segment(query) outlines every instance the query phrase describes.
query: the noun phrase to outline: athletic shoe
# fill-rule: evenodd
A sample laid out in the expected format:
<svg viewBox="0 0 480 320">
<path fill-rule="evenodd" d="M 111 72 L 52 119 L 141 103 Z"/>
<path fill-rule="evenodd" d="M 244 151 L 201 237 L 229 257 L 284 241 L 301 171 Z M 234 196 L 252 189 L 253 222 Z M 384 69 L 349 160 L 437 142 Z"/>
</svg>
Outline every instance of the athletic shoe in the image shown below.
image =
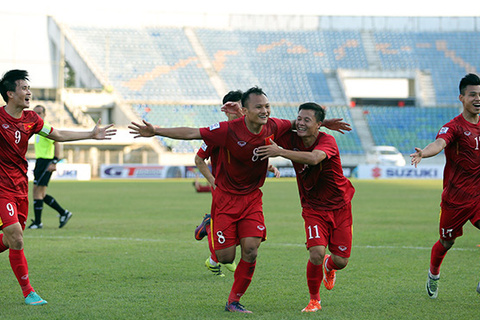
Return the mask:
<svg viewBox="0 0 480 320">
<path fill-rule="evenodd" d="M 438 294 L 438 288 L 439 276 L 438 276 L 435 278 L 429 271 L 428 274 L 426 284 L 426 290 L 429 297 L 433 299 L 437 298 Z M 478 292 L 478 288 L 477 286 L 477 290 Z"/>
<path fill-rule="evenodd" d="M 479 293 L 480 295 L 480 281 L 477 286 L 477 290 L 476 288 L 477 293 Z"/>
<path fill-rule="evenodd" d="M 303 309 L 302 308 L 302 312 L 315 312 L 319 310 L 321 310 L 321 300 L 319 300 L 311 299 L 308 305 Z"/>
<path fill-rule="evenodd" d="M 59 228 L 61 228 L 65 226 L 72 216 L 73 215 L 70 211 L 66 210 L 64 214 L 60 216 L 60 221 Z"/>
<path fill-rule="evenodd" d="M 335 284 L 336 280 L 336 271 L 334 270 L 326 271 L 326 262 L 330 255 L 325 255 L 323 265 L 323 270 L 324 274 L 323 281 L 324 285 L 327 290 L 332 290 Z"/>
<path fill-rule="evenodd" d="M 208 259 L 205 261 L 205 265 L 213 274 L 217 276 L 223 277 L 225 276 L 221 270 L 221 268 L 220 264 L 218 264 L 215 266 L 213 266 L 210 262 L 210 258 L 206 258 Z"/>
<path fill-rule="evenodd" d="M 227 270 L 229 270 L 231 272 L 235 272 L 237 266 L 235 262 L 233 262 L 229 264 L 223 264 Z"/>
<path fill-rule="evenodd" d="M 237 301 L 235 301 L 229 304 L 227 303 L 226 302 L 225 311 L 233 312 L 246 313 L 253 313 L 245 308 L 244 306 Z"/>
<path fill-rule="evenodd" d="M 211 214 L 205 214 L 205 215 L 200 225 L 196 227 L 195 232 L 195 239 L 200 241 L 201 240 L 207 235 L 207 226 L 210 226 Z"/>
<path fill-rule="evenodd" d="M 36 224 L 34 220 L 31 220 L 32 222 L 30 226 L 27 228 L 32 229 L 42 229 L 43 227 L 43 223 L 37 224 Z"/>
<path fill-rule="evenodd" d="M 32 291 L 25 299 L 25 303 L 28 305 L 40 305 L 47 304 L 47 301 L 42 299 L 36 292 Z"/>
</svg>

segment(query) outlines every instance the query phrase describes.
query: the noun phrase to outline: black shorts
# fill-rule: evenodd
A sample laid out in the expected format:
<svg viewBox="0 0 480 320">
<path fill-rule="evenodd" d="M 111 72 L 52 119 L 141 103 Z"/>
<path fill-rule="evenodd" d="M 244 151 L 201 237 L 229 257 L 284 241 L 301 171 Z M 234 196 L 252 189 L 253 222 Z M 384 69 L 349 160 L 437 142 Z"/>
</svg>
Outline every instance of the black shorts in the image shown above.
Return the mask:
<svg viewBox="0 0 480 320">
<path fill-rule="evenodd" d="M 52 173 L 53 172 L 47 171 L 47 169 L 52 162 L 54 160 L 52 159 L 37 158 L 36 161 L 34 171 L 34 184 L 40 186 L 48 186 Z"/>
</svg>

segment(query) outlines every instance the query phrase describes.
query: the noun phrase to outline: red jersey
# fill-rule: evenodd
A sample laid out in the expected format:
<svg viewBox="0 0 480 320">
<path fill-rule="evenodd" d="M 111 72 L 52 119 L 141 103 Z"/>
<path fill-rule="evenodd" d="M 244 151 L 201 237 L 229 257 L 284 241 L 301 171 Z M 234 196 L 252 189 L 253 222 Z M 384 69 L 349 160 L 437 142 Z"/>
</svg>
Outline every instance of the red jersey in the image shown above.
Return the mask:
<svg viewBox="0 0 480 320">
<path fill-rule="evenodd" d="M 290 131 L 279 139 L 278 144 L 284 148 L 296 151 L 305 151 L 310 152 L 315 149 L 325 152 L 327 156 L 323 161 L 314 166 L 292 162 L 295 170 L 299 193 L 302 207 L 320 210 L 334 210 L 340 208 L 349 203 L 353 197 L 355 190 L 350 181 L 344 176 L 339 153 L 339 149 L 333 136 L 320 132 L 314 144 L 308 148 L 304 146 L 302 139 L 294 132 Z"/>
<path fill-rule="evenodd" d="M 480 184 L 480 124 L 473 124 L 465 120 L 461 113 L 442 127 L 435 138 L 443 138 L 447 145 L 445 149 L 446 164 L 444 170 L 443 184 L 442 203 L 451 207 L 461 207 L 479 203 L 480 199 L 480 194 L 479 190 Z"/>
<path fill-rule="evenodd" d="M 251 133 L 246 126 L 244 117 L 234 120 L 217 123 L 209 127 L 200 129 L 201 136 L 207 145 L 220 147 L 218 161 L 216 164 L 215 178 L 217 187 L 227 192 L 235 194 L 247 194 L 261 187 L 265 181 L 268 164 L 268 159 L 262 161 L 257 154 L 257 148 L 264 145 L 268 144 L 269 139 L 275 140 L 286 132 L 291 129 L 291 124 L 290 120 L 283 120 L 274 118 L 270 118 L 262 128 L 261 132 L 258 134 Z"/>
<path fill-rule="evenodd" d="M 6 193 L 13 194 L 18 197 L 28 196 L 28 183 L 27 172 L 28 164 L 25 156 L 27 151 L 29 138 L 34 134 L 40 132 L 44 124 L 43 120 L 33 111 L 29 110 L 24 110 L 21 118 L 17 119 L 12 117 L 5 111 L 5 107 L 0 107 L 0 193 L 4 194 Z"/>
</svg>

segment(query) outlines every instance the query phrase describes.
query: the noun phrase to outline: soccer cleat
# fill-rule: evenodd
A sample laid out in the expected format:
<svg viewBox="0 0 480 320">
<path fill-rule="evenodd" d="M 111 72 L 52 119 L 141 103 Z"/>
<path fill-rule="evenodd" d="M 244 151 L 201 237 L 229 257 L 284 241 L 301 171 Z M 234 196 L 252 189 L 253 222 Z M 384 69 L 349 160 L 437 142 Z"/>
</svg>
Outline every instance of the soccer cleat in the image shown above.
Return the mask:
<svg viewBox="0 0 480 320">
<path fill-rule="evenodd" d="M 319 300 L 311 299 L 308 305 L 303 309 L 302 308 L 302 312 L 315 312 L 319 310 L 321 310 L 321 300 Z"/>
<path fill-rule="evenodd" d="M 33 305 L 31 306 L 47 304 L 47 301 L 42 299 L 36 292 L 33 291 L 29 293 L 29 294 L 25 299 L 25 303 L 28 305 Z"/>
<path fill-rule="evenodd" d="M 229 270 L 231 272 L 235 272 L 237 266 L 235 262 L 233 261 L 232 263 L 228 264 L 223 264 L 227 270 Z"/>
<path fill-rule="evenodd" d="M 32 222 L 30 226 L 27 228 L 32 229 L 42 229 L 43 227 L 43 223 L 37 224 L 36 224 L 34 220 L 31 220 Z"/>
<path fill-rule="evenodd" d="M 479 293 L 480 295 L 480 281 L 477 286 L 477 290 L 476 288 L 477 293 Z"/>
<path fill-rule="evenodd" d="M 59 228 L 61 228 L 65 226 L 72 216 L 73 215 L 70 211 L 66 210 L 64 214 L 60 216 L 60 221 Z"/>
<path fill-rule="evenodd" d="M 437 298 L 438 294 L 438 288 L 439 276 L 434 277 L 429 270 L 426 283 L 426 290 L 429 297 L 433 299 Z M 477 286 L 477 290 L 478 292 L 478 288 Z"/>
<path fill-rule="evenodd" d="M 205 215 L 200 225 L 196 227 L 195 232 L 195 239 L 200 241 L 201 240 L 207 235 L 207 226 L 210 226 L 211 214 L 205 214 Z"/>
<path fill-rule="evenodd" d="M 225 308 L 225 311 L 233 312 L 246 313 L 253 313 L 245 308 L 244 306 L 237 301 L 235 301 L 229 304 L 227 301 Z"/>
<path fill-rule="evenodd" d="M 221 270 L 221 268 L 220 264 L 218 264 L 215 266 L 213 266 L 210 262 L 210 258 L 206 258 L 208 259 L 205 262 L 205 266 L 215 275 L 220 277 L 224 277 L 225 276 Z"/>
<path fill-rule="evenodd" d="M 332 290 L 335 284 L 336 280 L 336 270 L 331 270 L 327 272 L 326 269 L 327 269 L 326 266 L 327 259 L 331 256 L 329 255 L 325 255 L 323 265 L 324 263 L 323 268 L 324 274 L 323 281 L 324 285 L 327 290 Z"/>
</svg>

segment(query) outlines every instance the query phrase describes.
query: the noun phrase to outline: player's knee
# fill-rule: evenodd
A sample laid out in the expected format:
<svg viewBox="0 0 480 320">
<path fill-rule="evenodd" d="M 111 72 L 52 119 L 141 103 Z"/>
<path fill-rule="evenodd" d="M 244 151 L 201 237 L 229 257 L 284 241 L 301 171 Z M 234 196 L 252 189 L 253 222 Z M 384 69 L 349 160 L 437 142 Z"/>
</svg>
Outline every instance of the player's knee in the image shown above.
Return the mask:
<svg viewBox="0 0 480 320">
<path fill-rule="evenodd" d="M 19 250 L 23 249 L 24 244 L 23 240 L 23 236 L 20 234 L 14 234 L 6 238 L 8 246 L 10 249 Z"/>
<path fill-rule="evenodd" d="M 309 259 L 311 263 L 312 263 L 315 265 L 321 265 L 323 261 L 324 257 L 324 253 L 322 254 L 321 252 L 317 251 L 310 251 Z"/>
<path fill-rule="evenodd" d="M 346 267 L 348 263 L 348 258 L 338 257 L 340 256 L 335 256 L 333 259 L 333 261 L 338 268 L 338 270 L 342 269 Z"/>
</svg>

